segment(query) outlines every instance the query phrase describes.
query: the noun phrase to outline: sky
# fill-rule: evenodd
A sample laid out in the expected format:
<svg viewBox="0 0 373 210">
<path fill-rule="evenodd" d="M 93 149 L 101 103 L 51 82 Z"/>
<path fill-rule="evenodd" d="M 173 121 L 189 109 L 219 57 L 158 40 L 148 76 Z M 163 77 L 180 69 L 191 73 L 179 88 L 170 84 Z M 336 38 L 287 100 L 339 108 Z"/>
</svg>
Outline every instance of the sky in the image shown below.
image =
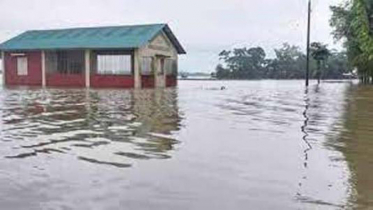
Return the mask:
<svg viewBox="0 0 373 210">
<path fill-rule="evenodd" d="M 307 0 L 65 0 L 61 1 L 53 0 L 0 0 L 0 7 L 1 20 L 0 27 L 0 42 L 5 41 L 26 30 L 102 26 L 157 23 L 168 23 L 175 34 L 186 50 L 188 54 L 180 56 L 179 71 L 212 73 L 219 62 L 218 56 L 219 52 L 237 47 L 253 47 L 260 46 L 265 49 L 269 57 L 273 56 L 273 49 L 281 47 L 284 42 L 300 46 L 304 51 L 306 43 Z M 340 44 L 334 42 L 330 32 L 329 21 L 330 15 L 329 6 L 340 4 L 344 0 L 312 0 L 312 41 L 318 41 L 323 42 L 334 48 L 340 48 Z"/>
</svg>

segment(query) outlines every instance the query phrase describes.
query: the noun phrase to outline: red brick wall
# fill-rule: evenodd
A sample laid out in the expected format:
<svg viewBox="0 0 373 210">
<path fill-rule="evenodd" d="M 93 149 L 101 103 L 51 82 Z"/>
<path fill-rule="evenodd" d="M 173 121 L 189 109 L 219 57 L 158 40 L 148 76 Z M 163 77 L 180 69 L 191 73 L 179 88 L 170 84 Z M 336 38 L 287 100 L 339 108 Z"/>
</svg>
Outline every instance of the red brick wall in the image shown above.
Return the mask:
<svg viewBox="0 0 373 210">
<path fill-rule="evenodd" d="M 11 53 L 5 53 L 5 70 L 6 68 L 5 81 L 6 85 L 29 85 L 42 86 L 42 76 L 41 51 L 32 51 L 30 52 L 24 52 L 25 56 L 27 56 L 28 60 L 28 75 L 22 76 L 17 76 L 17 57 L 11 55 Z M 91 87 L 95 87 L 100 88 L 100 87 L 117 88 L 134 88 L 134 77 L 131 75 L 91 75 Z M 75 75 L 53 74 L 46 74 L 46 85 L 49 86 L 81 87 L 85 87 L 85 81 L 84 74 Z M 153 88 L 155 85 L 155 80 L 153 75 L 149 76 L 142 75 L 141 79 L 142 87 L 145 88 Z M 177 80 L 176 76 L 166 76 L 166 87 L 172 87 L 177 85 Z"/>
<path fill-rule="evenodd" d="M 39 86 L 42 85 L 42 73 L 41 56 L 41 52 L 39 51 L 31 51 L 33 52 L 28 52 L 24 53 L 28 60 L 28 75 L 20 76 L 17 73 L 17 57 L 15 56 L 11 56 L 11 53 L 5 53 L 5 84 L 8 85 L 28 85 L 32 86 L 35 85 Z"/>
<path fill-rule="evenodd" d="M 144 88 L 154 88 L 155 86 L 155 82 L 154 75 L 142 75 L 141 78 L 141 87 Z"/>
<path fill-rule="evenodd" d="M 177 86 L 177 76 L 171 75 L 167 75 L 166 78 L 166 87 L 173 87 Z"/>
<path fill-rule="evenodd" d="M 90 80 L 91 87 L 102 88 L 133 88 L 134 86 L 134 77 L 131 75 L 91 75 Z"/>
<path fill-rule="evenodd" d="M 85 79 L 84 74 L 62 74 L 54 73 L 52 74 L 50 73 L 46 75 L 46 84 L 47 86 L 62 87 L 85 87 Z"/>
</svg>

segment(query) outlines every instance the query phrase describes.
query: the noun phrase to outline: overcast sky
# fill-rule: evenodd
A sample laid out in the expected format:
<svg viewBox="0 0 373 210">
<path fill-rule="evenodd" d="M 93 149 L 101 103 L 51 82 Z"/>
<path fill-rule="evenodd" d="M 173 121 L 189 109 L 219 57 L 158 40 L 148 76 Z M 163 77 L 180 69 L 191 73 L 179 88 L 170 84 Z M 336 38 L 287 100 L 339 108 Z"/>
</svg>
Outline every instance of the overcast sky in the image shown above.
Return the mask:
<svg viewBox="0 0 373 210">
<path fill-rule="evenodd" d="M 59 0 L 0 0 L 0 7 L 1 20 L 0 27 L 0 43 L 26 30 L 35 29 L 43 29 L 75 27 L 136 24 L 149 23 L 168 23 L 187 51 L 187 55 L 180 56 L 180 70 L 192 72 L 212 72 L 219 61 L 217 55 L 220 51 L 234 47 L 248 46 L 246 47 L 263 46 L 268 53 L 273 55 L 272 49 L 281 46 L 283 42 L 286 42 L 304 47 L 306 39 L 307 0 Z M 330 17 L 329 5 L 338 4 L 343 0 L 313 0 L 313 8 L 312 41 L 319 41 L 327 43 L 331 46 L 339 46 L 333 44 L 328 21 Z"/>
</svg>

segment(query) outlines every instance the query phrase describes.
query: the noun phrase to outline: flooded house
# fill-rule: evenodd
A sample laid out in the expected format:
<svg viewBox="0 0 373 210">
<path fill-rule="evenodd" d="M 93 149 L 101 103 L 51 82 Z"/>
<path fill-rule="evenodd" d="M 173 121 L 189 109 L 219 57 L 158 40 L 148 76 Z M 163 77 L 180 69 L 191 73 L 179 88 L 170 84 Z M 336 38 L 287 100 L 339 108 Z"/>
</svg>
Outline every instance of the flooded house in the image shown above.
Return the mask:
<svg viewBox="0 0 373 210">
<path fill-rule="evenodd" d="M 0 49 L 3 61 L 4 85 L 20 85 L 50 87 L 58 86 L 63 87 L 126 88 L 144 88 L 177 86 L 178 55 L 186 53 L 182 46 L 167 24 L 150 24 L 148 25 L 116 26 L 110 27 L 79 28 L 48 30 L 35 30 L 27 31 L 1 44 Z"/>
</svg>

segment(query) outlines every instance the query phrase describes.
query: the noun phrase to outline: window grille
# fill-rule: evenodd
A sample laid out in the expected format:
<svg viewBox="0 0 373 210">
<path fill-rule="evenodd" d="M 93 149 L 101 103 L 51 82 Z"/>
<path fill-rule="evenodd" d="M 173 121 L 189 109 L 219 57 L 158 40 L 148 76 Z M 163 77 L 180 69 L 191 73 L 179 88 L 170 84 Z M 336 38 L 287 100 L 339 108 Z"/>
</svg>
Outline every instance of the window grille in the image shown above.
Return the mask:
<svg viewBox="0 0 373 210">
<path fill-rule="evenodd" d="M 46 52 L 46 65 L 47 71 L 48 73 L 69 74 L 82 74 L 85 70 L 85 58 L 84 51 L 48 51 L 50 52 Z"/>
</svg>

